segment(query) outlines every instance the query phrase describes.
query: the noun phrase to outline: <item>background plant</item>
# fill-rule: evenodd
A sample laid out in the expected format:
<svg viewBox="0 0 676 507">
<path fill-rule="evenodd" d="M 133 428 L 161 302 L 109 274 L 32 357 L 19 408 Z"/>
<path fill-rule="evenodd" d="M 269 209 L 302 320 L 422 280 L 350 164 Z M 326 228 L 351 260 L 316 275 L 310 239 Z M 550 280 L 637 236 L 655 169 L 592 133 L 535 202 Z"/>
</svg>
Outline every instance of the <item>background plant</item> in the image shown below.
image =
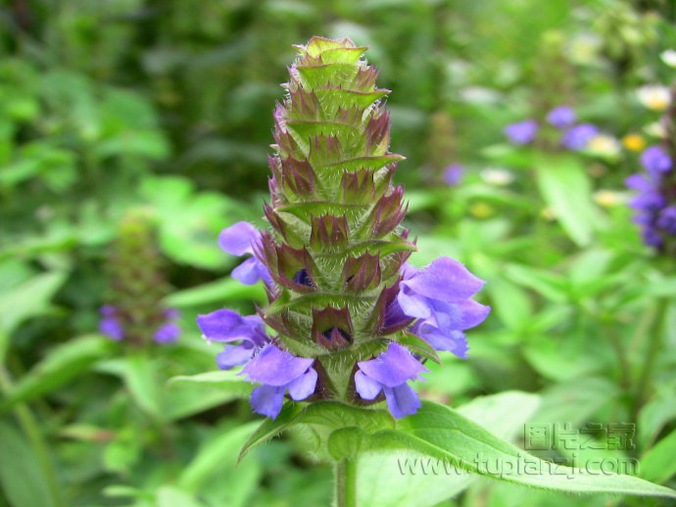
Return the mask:
<svg viewBox="0 0 676 507">
<path fill-rule="evenodd" d="M 458 258 L 487 283 L 485 302 L 494 307 L 492 319 L 472 336 L 471 362 L 443 358 L 444 368 L 432 367 L 422 396 L 459 407 L 478 397 L 516 389 L 531 394 L 520 400 L 522 419 L 571 423 L 637 421 L 637 450 L 645 478 L 673 486 L 674 405 L 673 364 L 673 278 L 642 244 L 628 208 L 623 180 L 639 169 L 639 152 L 623 147 L 618 158 L 582 153 L 563 155 L 544 149 L 508 145 L 502 131 L 507 124 L 540 115 L 562 102 L 574 107 L 579 117 L 618 139 L 638 133 L 648 145 L 658 141 L 651 127 L 664 113 L 644 107 L 635 93 L 641 85 L 673 83 L 674 69 L 665 53 L 676 45 L 673 8 L 662 2 L 556 1 L 539 10 L 535 2 L 348 2 L 222 1 L 28 2 L 17 0 L 0 6 L 2 61 L 0 73 L 0 215 L 0 352 L 3 375 L 2 447 L 25 461 L 0 462 L 1 502 L 17 505 L 85 505 L 183 504 L 275 505 L 327 503 L 331 490 L 328 468 L 310 466 L 293 434 L 253 452 L 236 472 L 228 473 L 253 418 L 244 400 L 221 404 L 229 381 L 212 379 L 214 401 L 159 423 L 148 415 L 154 399 L 181 389 L 194 399 L 204 390 L 180 379 L 165 388 L 166 379 L 213 369 L 214 350 L 202 345 L 192 324 L 197 313 L 228 306 L 247 314 L 266 299 L 260 288 L 242 286 L 226 277 L 237 261 L 219 251 L 215 240 L 222 229 L 244 219 L 261 225 L 260 208 L 266 186 L 265 158 L 272 128 L 271 111 L 294 51 L 290 46 L 314 35 L 345 36 L 370 47 L 369 60 L 381 70 L 380 86 L 394 90 L 388 102 L 393 117 L 392 147 L 407 156 L 396 176 L 406 187 L 411 209 L 406 223 L 421 249 L 410 261 L 421 267 L 443 254 Z M 183 337 L 129 379 L 128 359 L 109 341 L 94 335 L 106 292 L 101 266 L 125 209 L 140 205 L 153 212 L 170 283 L 177 289 L 165 302 L 182 310 Z M 461 495 L 441 476 L 436 484 L 417 483 L 429 496 L 415 495 L 413 477 L 405 490 L 381 498 L 385 505 L 475 504 L 479 498 L 490 503 L 570 503 L 570 498 L 519 492 L 502 485 L 475 483 Z M 465 167 L 462 186 L 441 186 L 441 172 L 452 162 Z M 223 464 L 219 476 L 233 479 L 214 481 L 212 463 Z M 608 499 L 588 496 L 577 503 L 601 504 Z M 512 437 L 521 431 L 523 421 L 512 420 Z M 481 419 L 481 406 L 465 408 Z M 509 433 L 506 414 L 499 432 Z M 378 484 L 374 477 L 363 477 L 364 484 Z"/>
</svg>

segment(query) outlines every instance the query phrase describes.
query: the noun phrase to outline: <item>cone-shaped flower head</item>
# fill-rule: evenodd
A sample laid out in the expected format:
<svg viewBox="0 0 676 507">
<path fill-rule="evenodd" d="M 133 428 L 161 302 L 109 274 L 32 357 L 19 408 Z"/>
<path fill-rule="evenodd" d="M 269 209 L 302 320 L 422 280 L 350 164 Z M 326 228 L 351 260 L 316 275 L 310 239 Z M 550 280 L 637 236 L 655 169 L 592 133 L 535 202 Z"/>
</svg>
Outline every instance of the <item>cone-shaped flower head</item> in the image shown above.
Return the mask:
<svg viewBox="0 0 676 507">
<path fill-rule="evenodd" d="M 348 39 L 331 40 L 314 36 L 306 45 L 297 47 L 299 54 L 290 69 L 285 98 L 274 110 L 274 153 L 270 158 L 270 201 L 263 210 L 271 229 L 259 232 L 247 223 L 236 224 L 221 233 L 220 246 L 233 255 L 254 255 L 232 273 L 246 284 L 263 279 L 270 303 L 254 317 L 241 317 L 226 309 L 199 318 L 198 323 L 206 339 L 227 343 L 218 361 L 222 368 L 245 363 L 242 373 L 251 381 L 261 384 L 253 393 L 252 406 L 257 412 L 274 418 L 280 412 L 285 394 L 294 400 L 329 398 L 362 405 L 380 401 L 384 397 L 396 418 L 417 411 L 419 399 L 406 382 L 419 378 L 425 357 L 436 357 L 434 349 L 451 350 L 464 358 L 466 348 L 462 331 L 482 321 L 488 309 L 468 300 L 483 284 L 456 261 L 441 259 L 419 272 L 404 263 L 415 248 L 401 224 L 405 214 L 402 188 L 392 183 L 397 161 L 404 158 L 389 151 L 390 134 L 389 117 L 383 100 L 390 91 L 375 87 L 377 72 L 362 57 L 365 50 Z M 414 356 L 402 342 L 415 340 L 416 333 L 421 345 Z"/>
<path fill-rule="evenodd" d="M 109 288 L 107 298 L 108 304 L 103 305 L 99 311 L 102 317 L 99 323 L 99 331 L 113 340 L 122 341 L 133 346 L 145 346 L 151 343 L 166 344 L 177 340 L 181 331 L 176 322 L 179 316 L 175 309 L 166 308 L 162 300 L 170 290 L 163 273 L 161 259 L 157 249 L 151 218 L 144 212 L 132 209 L 120 222 L 116 241 L 107 259 L 107 269 L 109 273 Z"/>
</svg>

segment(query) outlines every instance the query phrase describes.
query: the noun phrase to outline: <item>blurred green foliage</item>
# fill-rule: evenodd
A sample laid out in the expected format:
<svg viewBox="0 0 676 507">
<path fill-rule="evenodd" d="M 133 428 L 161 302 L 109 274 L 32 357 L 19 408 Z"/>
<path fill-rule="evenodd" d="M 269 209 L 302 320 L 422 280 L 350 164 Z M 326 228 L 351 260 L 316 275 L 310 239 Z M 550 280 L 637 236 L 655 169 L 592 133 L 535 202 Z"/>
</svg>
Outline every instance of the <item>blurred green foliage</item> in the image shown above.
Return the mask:
<svg viewBox="0 0 676 507">
<path fill-rule="evenodd" d="M 636 450 L 646 478 L 674 487 L 676 326 L 674 259 L 658 259 L 642 246 L 625 201 L 623 179 L 638 169 L 638 153 L 627 148 L 611 154 L 567 153 L 507 145 L 502 130 L 506 124 L 531 117 L 541 120 L 550 108 L 563 104 L 574 106 L 580 117 L 618 140 L 629 133 L 657 143 L 645 127 L 659 120 L 660 112 L 646 109 L 635 96 L 639 85 L 673 83 L 676 71 L 663 59 L 664 51 L 676 49 L 676 6 L 667 0 L 489 0 L 468 3 L 456 0 L 7 0 L 0 5 L 0 451 L 0 507 L 133 505 L 170 507 L 327 505 L 331 494 L 330 471 L 300 451 L 309 436 L 297 433 L 260 447 L 235 468 L 238 449 L 253 429 L 244 387 L 232 377 L 212 375 L 216 350 L 200 341 L 193 317 L 223 306 L 249 313 L 266 298 L 261 288 L 242 286 L 226 276 L 237 261 L 217 249 L 218 231 L 242 219 L 262 224 L 273 110 L 296 45 L 314 35 L 345 36 L 370 47 L 367 58 L 382 72 L 378 85 L 391 89 L 392 150 L 407 156 L 396 176 L 406 187 L 411 210 L 406 224 L 418 238 L 419 251 L 411 260 L 420 266 L 443 254 L 459 258 L 488 283 L 483 296 L 494 312 L 483 327 L 469 332 L 471 359 L 465 362 L 446 356 L 421 387 L 425 396 L 458 407 L 478 397 L 515 389 L 535 394 L 522 399 L 522 420 L 513 416 L 515 398 L 500 398 L 505 427 L 488 420 L 484 426 L 504 437 L 516 437 L 525 420 L 584 423 L 636 422 Z M 181 309 L 183 334 L 178 345 L 131 353 L 95 333 L 108 283 L 102 266 L 121 217 L 129 208 L 141 208 L 153 217 L 173 291 L 166 303 Z M 403 500 L 392 490 L 392 505 L 570 505 L 571 498 L 476 482 L 441 486 L 442 475 L 434 486 L 441 496 Z M 580 496 L 577 505 L 659 505 L 658 500 Z M 452 162 L 465 165 L 464 181 L 456 188 L 443 185 L 442 172 Z M 506 170 L 511 181 L 497 185 L 484 170 Z M 179 377 L 202 373 L 208 376 L 196 384 Z M 381 478 L 376 487 L 389 488 L 396 477 Z M 483 412 L 470 403 L 466 414 Z"/>
</svg>

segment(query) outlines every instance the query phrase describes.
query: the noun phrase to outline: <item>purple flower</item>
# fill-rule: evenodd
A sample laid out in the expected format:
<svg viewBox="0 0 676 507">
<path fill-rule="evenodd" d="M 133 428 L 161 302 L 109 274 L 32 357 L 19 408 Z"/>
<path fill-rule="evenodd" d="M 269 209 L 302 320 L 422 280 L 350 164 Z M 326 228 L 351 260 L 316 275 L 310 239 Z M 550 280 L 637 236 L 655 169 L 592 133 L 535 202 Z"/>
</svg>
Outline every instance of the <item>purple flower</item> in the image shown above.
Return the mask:
<svg viewBox="0 0 676 507">
<path fill-rule="evenodd" d="M 251 358 L 256 349 L 262 348 L 270 341 L 265 332 L 265 324 L 258 315 L 242 316 L 233 310 L 221 309 L 206 315 L 198 315 L 197 323 L 205 339 L 212 341 L 222 342 L 226 343 L 223 351 L 216 358 L 219 368 L 226 370 L 245 363 Z"/>
<path fill-rule="evenodd" d="M 657 226 L 665 230 L 668 234 L 672 235 L 676 235 L 676 206 L 672 205 L 664 208 L 660 213 L 657 219 Z"/>
<path fill-rule="evenodd" d="M 442 257 L 434 261 L 421 271 L 411 267 L 404 273 L 404 279 L 400 284 L 400 291 L 397 298 L 399 305 L 405 314 L 418 319 L 413 327 L 412 332 L 425 340 L 438 350 L 450 351 L 462 358 L 466 358 L 468 348 L 463 330 L 476 326 L 485 320 L 491 308 L 480 304 L 470 298 L 483 286 L 484 282 L 469 272 L 459 261 L 446 257 Z"/>
<path fill-rule="evenodd" d="M 464 167 L 459 164 L 451 164 L 445 168 L 443 175 L 443 181 L 449 186 L 457 186 L 461 181 L 463 177 L 464 173 Z"/>
<path fill-rule="evenodd" d="M 233 255 L 240 256 L 247 254 L 254 254 L 253 245 L 259 241 L 261 236 L 259 231 L 250 223 L 242 221 L 235 224 L 221 231 L 218 242 L 221 248 L 228 253 Z M 268 285 L 272 285 L 272 279 L 266 266 L 254 255 L 232 270 L 232 277 L 247 285 L 252 285 L 261 279 Z"/>
<path fill-rule="evenodd" d="M 503 131 L 512 143 L 520 145 L 524 145 L 530 143 L 534 138 L 538 130 L 537 122 L 533 120 L 527 120 L 525 121 L 511 124 L 505 127 Z"/>
<path fill-rule="evenodd" d="M 658 177 L 663 174 L 668 173 L 672 167 L 672 161 L 666 152 L 659 146 L 651 146 L 642 153 L 640 159 L 641 163 L 648 173 L 654 176 Z"/>
<path fill-rule="evenodd" d="M 171 308 L 164 311 L 164 315 L 168 320 L 156 330 L 154 334 L 154 342 L 161 344 L 171 343 L 177 340 L 180 335 L 181 331 L 180 327 L 174 321 L 179 318 L 180 314 L 177 310 Z"/>
<path fill-rule="evenodd" d="M 585 149 L 590 140 L 598 134 L 598 128 L 591 124 L 581 124 L 573 127 L 566 131 L 561 141 L 562 145 L 570 150 L 577 151 Z"/>
<path fill-rule="evenodd" d="M 99 331 L 113 340 L 120 341 L 124 338 L 124 330 L 117 314 L 117 309 L 111 305 L 104 305 L 100 308 L 99 312 L 103 318 L 99 321 Z"/>
<path fill-rule="evenodd" d="M 357 363 L 359 368 L 355 375 L 355 388 L 358 394 L 365 400 L 374 400 L 383 390 L 389 410 L 395 418 L 400 418 L 417 412 L 421 405 L 420 401 L 415 391 L 406 382 L 420 378 L 420 374 L 428 370 L 414 358 L 412 354 L 404 347 L 396 343 L 390 343 L 387 350 L 374 359 Z"/>
<path fill-rule="evenodd" d="M 553 126 L 560 129 L 570 127 L 576 120 L 576 115 L 572 108 L 565 106 L 560 106 L 553 109 L 549 112 L 546 118 L 548 122 Z"/>
<path fill-rule="evenodd" d="M 268 344 L 244 367 L 241 373 L 247 376 L 248 381 L 264 384 L 254 389 L 251 398 L 251 404 L 255 412 L 272 418 L 276 418 L 282 407 L 285 392 L 288 390 L 289 396 L 294 400 L 298 401 L 306 399 L 314 393 L 318 377 L 316 370 L 312 366 L 315 359 L 297 357 L 285 351 L 281 350 L 273 344 Z"/>
</svg>

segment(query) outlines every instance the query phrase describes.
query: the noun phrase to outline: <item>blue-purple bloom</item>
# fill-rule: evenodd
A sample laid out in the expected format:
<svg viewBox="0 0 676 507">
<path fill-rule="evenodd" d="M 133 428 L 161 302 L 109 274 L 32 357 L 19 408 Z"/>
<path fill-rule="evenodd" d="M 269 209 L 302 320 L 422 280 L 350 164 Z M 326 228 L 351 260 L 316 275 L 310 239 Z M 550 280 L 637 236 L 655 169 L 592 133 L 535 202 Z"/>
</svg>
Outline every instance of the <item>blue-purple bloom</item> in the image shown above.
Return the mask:
<svg viewBox="0 0 676 507">
<path fill-rule="evenodd" d="M 672 169 L 672 162 L 666 151 L 659 146 L 651 146 L 642 152 L 640 159 L 641 163 L 648 173 L 656 177 L 662 174 L 667 173 Z"/>
<path fill-rule="evenodd" d="M 524 145 L 530 143 L 536 136 L 538 129 L 538 123 L 534 120 L 527 120 L 520 122 L 511 124 L 506 126 L 503 131 L 512 143 L 519 145 Z"/>
<path fill-rule="evenodd" d="M 258 315 L 242 316 L 233 310 L 222 309 L 205 315 L 198 315 L 197 324 L 206 340 L 226 343 L 224 349 L 216 358 L 219 368 L 226 370 L 245 363 L 250 360 L 255 351 L 266 345 L 270 340 L 265 331 L 265 324 Z"/>
<path fill-rule="evenodd" d="M 444 169 L 443 176 L 444 183 L 450 186 L 457 186 L 461 181 L 463 177 L 464 173 L 464 167 L 459 164 L 451 164 Z"/>
<path fill-rule="evenodd" d="M 221 248 L 228 253 L 238 256 L 242 256 L 248 254 L 254 254 L 254 245 L 259 241 L 261 236 L 259 231 L 250 223 L 242 221 L 235 224 L 221 231 L 218 242 Z M 251 256 L 231 272 L 232 277 L 247 285 L 252 285 L 261 279 L 268 285 L 272 284 L 272 279 L 266 266 L 254 255 Z"/>
<path fill-rule="evenodd" d="M 181 329 L 175 321 L 179 318 L 180 314 L 176 309 L 171 308 L 164 311 L 164 316 L 166 317 L 167 321 L 156 330 L 153 337 L 155 342 L 161 344 L 171 343 L 177 340 L 181 333 Z"/>
<path fill-rule="evenodd" d="M 461 358 L 466 358 L 468 349 L 466 337 L 462 331 L 476 326 L 485 320 L 491 308 L 478 303 L 470 298 L 483 287 L 484 282 L 468 271 L 459 261 L 446 257 L 441 257 L 422 270 L 409 266 L 405 272 L 397 299 L 399 305 L 405 314 L 418 319 L 412 329 L 412 333 L 425 340 L 438 350 L 451 352 Z"/>
<path fill-rule="evenodd" d="M 576 115 L 573 109 L 568 106 L 562 105 L 564 106 L 559 106 L 551 110 L 546 117 L 548 123 L 555 127 L 560 129 L 567 128 L 573 125 L 576 120 Z"/>
<path fill-rule="evenodd" d="M 676 236 L 676 206 L 672 205 L 662 209 L 657 219 L 657 226 L 662 229 L 666 231 L 668 234 Z"/>
<path fill-rule="evenodd" d="M 418 395 L 406 382 L 420 378 L 420 374 L 428 370 L 417 360 L 413 356 L 408 349 L 396 343 L 390 343 L 387 350 L 374 359 L 357 363 L 359 369 L 355 374 L 355 388 L 360 397 L 366 400 L 375 400 L 383 391 L 389 409 L 394 417 L 400 418 L 417 412 L 421 405 Z"/>
<path fill-rule="evenodd" d="M 641 236 L 645 244 L 661 251 L 673 249 L 674 239 L 676 235 L 676 205 L 674 201 L 674 196 L 671 190 L 674 186 L 673 162 L 665 150 L 658 146 L 652 146 L 644 151 L 641 157 L 641 163 L 646 172 L 639 174 L 635 174 L 626 179 L 625 183 L 630 188 L 638 192 L 628 203 L 636 211 L 633 220 L 641 227 Z"/>
<path fill-rule="evenodd" d="M 102 317 L 99 323 L 99 331 L 113 340 L 120 341 L 124 338 L 124 330 L 115 307 L 111 305 L 102 305 L 99 312 Z"/>
<path fill-rule="evenodd" d="M 595 137 L 599 132 L 597 127 L 591 124 L 581 124 L 573 127 L 566 131 L 561 141 L 562 145 L 570 150 L 577 151 L 585 149 L 591 139 Z"/>
<path fill-rule="evenodd" d="M 273 344 L 268 344 L 246 364 L 241 373 L 247 376 L 249 381 L 263 384 L 252 391 L 251 404 L 255 412 L 275 419 L 282 409 L 284 396 L 287 391 L 292 400 L 300 401 L 306 399 L 315 392 L 318 376 L 317 372 L 312 366 L 315 359 L 297 357 L 288 352 L 281 350 Z"/>
</svg>

